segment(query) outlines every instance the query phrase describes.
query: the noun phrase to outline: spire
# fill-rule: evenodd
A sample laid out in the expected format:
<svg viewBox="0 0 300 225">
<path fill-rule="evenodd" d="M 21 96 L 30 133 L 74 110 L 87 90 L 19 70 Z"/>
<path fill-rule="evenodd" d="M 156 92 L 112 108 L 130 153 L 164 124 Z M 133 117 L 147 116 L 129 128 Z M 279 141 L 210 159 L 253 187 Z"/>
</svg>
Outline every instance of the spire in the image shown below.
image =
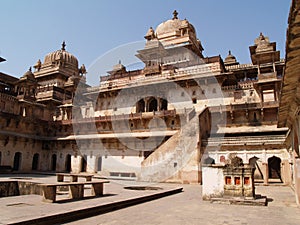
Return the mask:
<svg viewBox="0 0 300 225">
<path fill-rule="evenodd" d="M 61 50 L 65 50 L 66 45 L 65 41 L 63 41 Z"/>
<path fill-rule="evenodd" d="M 173 16 L 173 20 L 176 19 L 178 19 L 178 12 L 175 10 L 174 9 Z"/>
<path fill-rule="evenodd" d="M 28 71 L 32 72 L 32 67 L 30 66 Z"/>
<path fill-rule="evenodd" d="M 262 32 L 260 32 L 260 36 L 259 36 L 261 40 L 264 40 L 265 38 Z"/>
</svg>

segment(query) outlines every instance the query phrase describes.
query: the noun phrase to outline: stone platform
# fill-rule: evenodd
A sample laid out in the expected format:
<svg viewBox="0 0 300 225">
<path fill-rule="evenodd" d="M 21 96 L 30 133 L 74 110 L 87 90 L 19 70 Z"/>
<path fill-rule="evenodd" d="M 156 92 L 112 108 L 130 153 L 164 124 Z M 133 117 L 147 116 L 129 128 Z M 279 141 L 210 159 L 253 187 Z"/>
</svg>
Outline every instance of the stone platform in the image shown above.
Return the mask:
<svg viewBox="0 0 300 225">
<path fill-rule="evenodd" d="M 255 199 L 250 199 L 232 198 L 211 198 L 210 201 L 212 203 L 229 204 L 240 205 L 244 205 L 261 206 L 267 206 L 268 203 L 267 198 L 268 197 L 263 196 L 263 197 Z"/>
</svg>

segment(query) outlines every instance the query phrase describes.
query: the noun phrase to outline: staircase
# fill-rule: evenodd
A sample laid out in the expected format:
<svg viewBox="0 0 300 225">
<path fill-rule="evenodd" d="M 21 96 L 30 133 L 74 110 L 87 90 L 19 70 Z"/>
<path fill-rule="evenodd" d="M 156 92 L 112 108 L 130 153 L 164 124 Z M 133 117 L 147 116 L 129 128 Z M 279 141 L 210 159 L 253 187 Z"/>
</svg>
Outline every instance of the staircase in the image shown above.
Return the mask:
<svg viewBox="0 0 300 225">
<path fill-rule="evenodd" d="M 190 160 L 197 156 L 197 144 L 199 140 L 199 119 L 193 108 L 185 117 L 186 121 L 179 131 L 171 137 L 164 143 L 159 147 L 147 158 L 142 162 L 141 171 L 140 175 L 139 180 L 143 181 L 152 182 L 161 182 L 172 179 L 171 180 L 176 181 L 180 180 L 180 171 L 188 164 Z"/>
</svg>

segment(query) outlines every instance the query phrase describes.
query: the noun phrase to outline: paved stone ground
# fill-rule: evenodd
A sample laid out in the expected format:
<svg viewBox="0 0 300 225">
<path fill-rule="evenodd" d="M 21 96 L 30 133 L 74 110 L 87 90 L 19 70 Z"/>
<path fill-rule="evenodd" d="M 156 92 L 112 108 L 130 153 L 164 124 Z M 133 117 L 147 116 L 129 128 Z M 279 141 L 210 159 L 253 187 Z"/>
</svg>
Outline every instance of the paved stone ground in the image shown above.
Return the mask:
<svg viewBox="0 0 300 225">
<path fill-rule="evenodd" d="M 195 224 L 216 225 L 246 225 L 251 224 L 260 225 L 258 224 L 271 225 L 281 224 L 290 225 L 300 225 L 300 209 L 296 205 L 293 193 L 290 187 L 270 186 L 257 186 L 257 194 L 266 195 L 270 200 L 268 206 L 249 206 L 229 205 L 212 203 L 201 200 L 201 189 L 199 185 L 183 185 L 185 192 L 142 204 L 101 215 L 70 223 L 68 225 L 95 224 L 123 225 L 142 224 L 163 224 L 182 225 L 186 224 L 191 225 Z"/>
<path fill-rule="evenodd" d="M 258 224 L 271 225 L 281 224 L 300 225 L 300 208 L 296 206 L 295 199 L 291 188 L 283 186 L 256 186 L 256 193 L 269 197 L 269 203 L 267 207 L 261 206 L 246 206 L 211 203 L 201 199 L 201 185 L 156 184 L 155 185 L 165 189 L 180 186 L 184 188 L 184 192 L 138 205 L 133 206 L 112 212 L 85 219 L 72 222 L 67 224 L 73 225 L 90 224 L 88 225 L 101 224 L 158 224 L 193 224 L 234 225 Z M 13 221 L 17 221 L 23 218 L 30 218 L 37 215 L 43 215 L 60 212 L 66 212 L 71 210 L 94 206 L 95 204 L 111 202 L 133 197 L 147 195 L 156 191 L 134 191 L 122 189 L 124 186 L 133 185 L 144 185 L 146 184 L 127 181 L 112 181 L 105 189 L 106 197 L 62 203 L 42 203 L 41 196 L 35 195 L 19 196 L 0 199 L 0 224 L 6 224 Z M 32 176 L 28 175 L 17 175 L 20 177 L 27 177 L 32 180 L 43 182 L 55 181 L 55 176 L 50 176 L 36 175 Z M 7 179 L 12 176 L 0 175 L 0 180 Z"/>
</svg>

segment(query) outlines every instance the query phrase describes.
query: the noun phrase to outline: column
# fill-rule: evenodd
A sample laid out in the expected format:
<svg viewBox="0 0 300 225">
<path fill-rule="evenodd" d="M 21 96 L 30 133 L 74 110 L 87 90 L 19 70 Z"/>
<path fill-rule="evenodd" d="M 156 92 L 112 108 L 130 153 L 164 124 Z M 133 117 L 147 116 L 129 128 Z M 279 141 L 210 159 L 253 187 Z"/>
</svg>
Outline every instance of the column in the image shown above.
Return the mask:
<svg viewBox="0 0 300 225">
<path fill-rule="evenodd" d="M 264 163 L 266 162 L 262 163 L 262 167 L 263 179 L 263 183 L 264 185 L 268 185 L 269 172 L 268 169 L 268 163 Z"/>
<path fill-rule="evenodd" d="M 281 177 L 284 184 L 291 184 L 290 170 L 289 161 L 287 160 L 282 160 L 281 165 Z"/>
</svg>

